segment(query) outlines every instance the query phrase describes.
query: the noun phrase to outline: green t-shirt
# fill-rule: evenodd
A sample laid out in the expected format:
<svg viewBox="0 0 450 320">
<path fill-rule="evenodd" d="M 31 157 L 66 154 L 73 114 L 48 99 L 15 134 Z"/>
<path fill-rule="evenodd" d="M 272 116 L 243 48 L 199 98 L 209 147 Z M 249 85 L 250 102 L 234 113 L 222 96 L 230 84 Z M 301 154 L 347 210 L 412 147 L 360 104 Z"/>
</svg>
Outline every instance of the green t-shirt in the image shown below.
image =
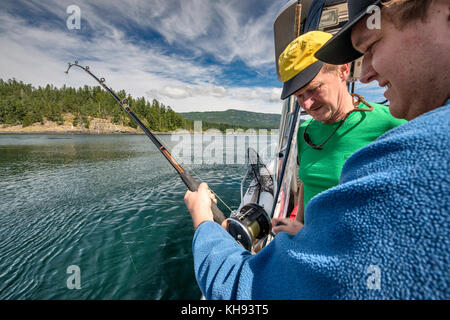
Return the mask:
<svg viewBox="0 0 450 320">
<path fill-rule="evenodd" d="M 299 166 L 299 177 L 304 185 L 304 207 L 306 208 L 307 203 L 316 195 L 338 184 L 343 166 L 346 160 L 354 153 L 361 148 L 367 145 L 389 130 L 406 122 L 406 120 L 396 119 L 389 112 L 389 108 L 378 104 L 370 103 L 375 109 L 369 112 L 355 112 L 351 113 L 345 122 L 327 142 L 322 146 L 322 150 L 316 150 L 306 144 L 303 138 L 303 132 L 311 120 L 304 121 L 299 128 L 297 137 Z M 308 128 L 307 132 L 312 142 L 316 145 L 318 145 L 325 141 L 334 131 L 341 121 L 329 124 L 324 124 L 318 121 L 313 120 Z M 368 108 L 362 103 L 357 107 L 362 108 Z"/>
</svg>

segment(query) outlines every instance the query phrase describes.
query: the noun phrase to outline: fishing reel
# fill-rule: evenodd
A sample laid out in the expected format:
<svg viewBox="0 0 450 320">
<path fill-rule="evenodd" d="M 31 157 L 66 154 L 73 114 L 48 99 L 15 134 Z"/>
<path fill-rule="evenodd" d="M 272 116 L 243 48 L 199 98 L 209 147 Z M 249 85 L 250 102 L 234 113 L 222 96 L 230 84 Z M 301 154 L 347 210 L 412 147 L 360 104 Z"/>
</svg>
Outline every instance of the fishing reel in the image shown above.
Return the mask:
<svg viewBox="0 0 450 320">
<path fill-rule="evenodd" d="M 246 249 L 250 251 L 254 242 L 265 238 L 271 232 L 272 226 L 271 219 L 262 206 L 255 203 L 250 203 L 243 206 L 240 211 L 232 214 L 226 221 L 226 228 L 233 238 Z"/>
</svg>

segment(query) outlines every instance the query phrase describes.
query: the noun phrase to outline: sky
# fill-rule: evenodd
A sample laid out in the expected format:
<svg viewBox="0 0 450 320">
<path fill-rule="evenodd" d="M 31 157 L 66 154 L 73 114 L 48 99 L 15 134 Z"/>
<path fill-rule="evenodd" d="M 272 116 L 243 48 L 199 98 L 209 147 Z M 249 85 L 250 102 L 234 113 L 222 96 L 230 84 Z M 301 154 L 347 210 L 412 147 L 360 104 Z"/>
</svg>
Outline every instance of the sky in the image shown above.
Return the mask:
<svg viewBox="0 0 450 320">
<path fill-rule="evenodd" d="M 74 87 L 98 85 L 93 79 L 79 69 L 72 69 L 68 76 L 65 72 L 68 63 L 77 60 L 100 78 L 104 77 L 107 83 L 114 91 L 125 90 L 135 98 L 144 97 L 150 101 L 155 98 L 177 112 L 204 111 L 219 111 L 235 109 L 267 113 L 280 113 L 282 105 L 280 98 L 282 86 L 276 75 L 273 24 L 280 10 L 288 1 L 284 0 L 78 0 L 43 0 L 37 1 L 15 0 L 2 0 L 2 9 L 0 13 L 0 78 L 5 80 L 14 78 L 37 87 L 52 84 L 59 88 L 64 85 Z M 355 91 L 366 96 L 368 101 L 383 100 L 382 91 L 375 83 Z"/>
</svg>

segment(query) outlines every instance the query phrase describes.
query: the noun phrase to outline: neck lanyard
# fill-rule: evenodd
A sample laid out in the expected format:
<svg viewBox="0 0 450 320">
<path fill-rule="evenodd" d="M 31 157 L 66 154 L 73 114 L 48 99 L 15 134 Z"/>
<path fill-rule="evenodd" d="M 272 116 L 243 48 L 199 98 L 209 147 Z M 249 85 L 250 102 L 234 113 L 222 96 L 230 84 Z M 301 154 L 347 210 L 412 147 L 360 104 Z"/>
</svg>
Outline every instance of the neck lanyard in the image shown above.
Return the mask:
<svg viewBox="0 0 450 320">
<path fill-rule="evenodd" d="M 357 106 L 356 107 L 345 115 L 344 119 L 341 120 L 340 123 L 333 132 L 325 141 L 318 145 L 315 145 L 312 141 L 307 131 L 313 119 L 309 122 L 303 133 L 303 139 L 307 145 L 308 145 L 314 149 L 318 150 L 322 150 L 322 146 L 332 137 L 343 124 L 347 119 L 351 113 L 356 112 L 363 112 L 367 111 L 369 112 L 373 110 L 373 106 L 369 105 L 361 95 L 352 93 L 351 95 L 354 99 L 356 96 L 357 100 L 355 104 Z M 357 108 L 357 107 L 361 102 L 366 105 L 368 109 Z"/>
</svg>

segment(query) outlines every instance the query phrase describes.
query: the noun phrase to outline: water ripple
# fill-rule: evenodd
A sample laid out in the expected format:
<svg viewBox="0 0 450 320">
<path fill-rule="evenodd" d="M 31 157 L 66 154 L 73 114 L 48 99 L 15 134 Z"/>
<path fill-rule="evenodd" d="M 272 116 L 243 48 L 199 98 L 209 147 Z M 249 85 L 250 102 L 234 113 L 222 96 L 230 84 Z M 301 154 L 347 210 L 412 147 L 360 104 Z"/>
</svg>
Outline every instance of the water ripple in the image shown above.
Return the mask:
<svg viewBox="0 0 450 320">
<path fill-rule="evenodd" d="M 0 239 L 0 299 L 198 299 L 201 295 L 194 278 L 191 246 L 193 231 L 192 222 L 183 200 L 186 188 L 178 176 L 153 146 L 142 136 L 1 136 L 0 141 Z M 231 207 L 239 206 L 239 182 L 245 171 L 244 166 L 207 165 L 203 166 L 195 165 L 193 169 Z M 67 266 L 78 265 L 81 271 L 81 290 L 71 290 L 67 289 Z"/>
</svg>

